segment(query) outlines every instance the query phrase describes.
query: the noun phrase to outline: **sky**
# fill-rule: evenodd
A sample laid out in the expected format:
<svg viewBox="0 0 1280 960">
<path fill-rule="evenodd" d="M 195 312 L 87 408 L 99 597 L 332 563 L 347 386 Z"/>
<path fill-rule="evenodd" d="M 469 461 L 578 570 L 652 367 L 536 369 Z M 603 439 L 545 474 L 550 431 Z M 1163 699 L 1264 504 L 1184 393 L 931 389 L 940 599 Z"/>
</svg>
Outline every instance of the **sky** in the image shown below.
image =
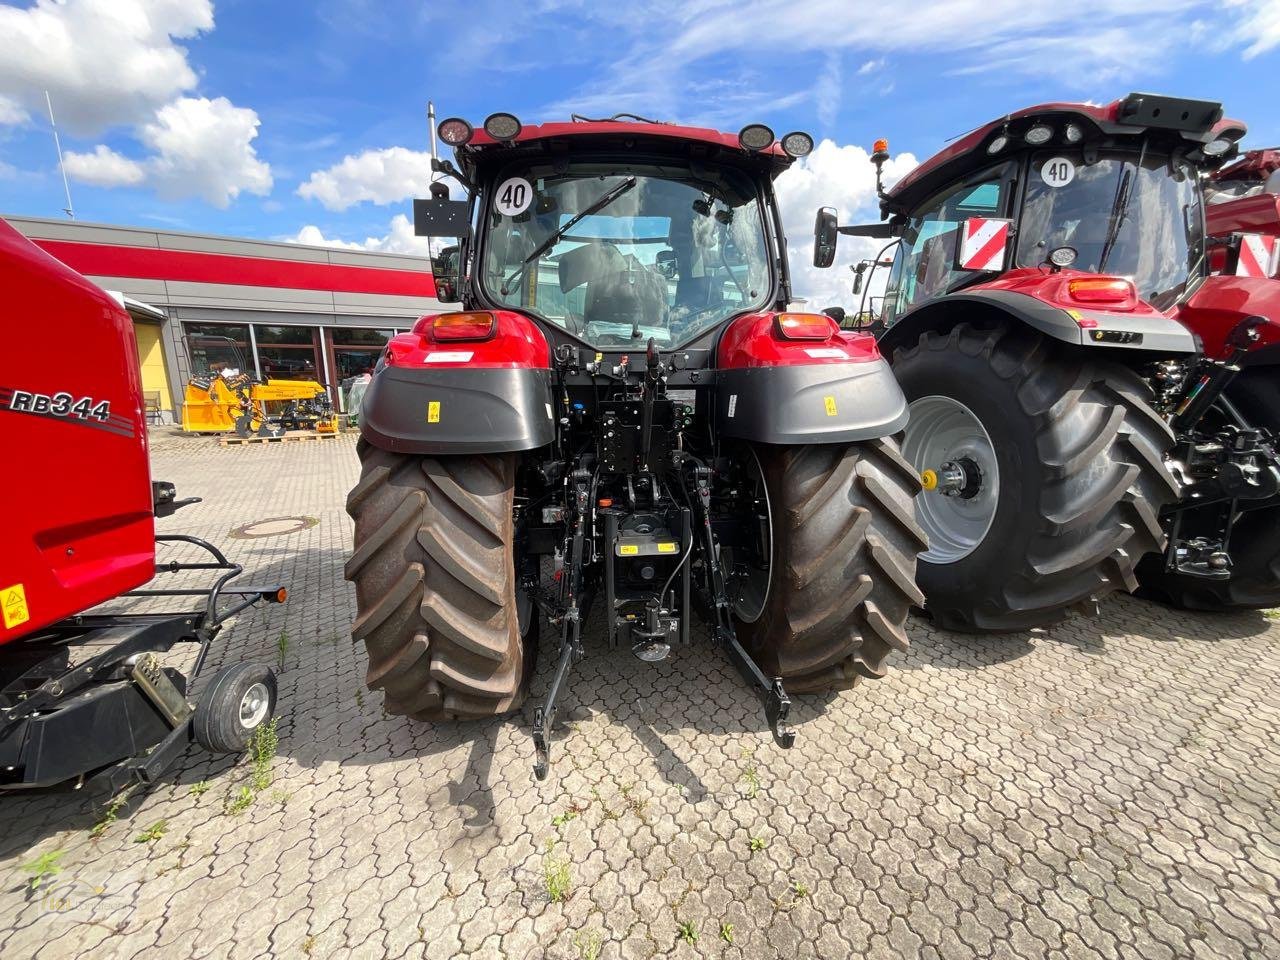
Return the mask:
<svg viewBox="0 0 1280 960">
<path fill-rule="evenodd" d="M 888 136 L 894 156 L 885 172 L 891 181 L 968 130 L 1017 108 L 1054 100 L 1107 102 L 1135 90 L 1217 100 L 1251 127 L 1244 146 L 1280 145 L 1280 0 L 895 0 L 635 0 L 621 5 L 577 0 L 415 2 L 381 0 L 41 0 L 0 4 L 0 214 L 63 217 L 66 202 L 44 96 L 52 101 L 77 220 L 404 252 L 421 252 L 407 215 L 429 180 L 426 102 L 434 99 L 438 116 L 461 115 L 478 125 L 491 111 L 513 112 L 526 123 L 629 111 L 655 118 L 736 131 L 751 121 L 814 135 L 815 153 L 782 175 L 777 187 L 791 244 L 795 291 L 815 304 L 853 303 L 848 263 L 871 252 L 845 237 L 835 267 L 821 272 L 810 265 L 813 215 L 818 205 L 836 206 L 842 223 L 875 219 L 874 174 L 866 153 L 873 139 Z"/>
</svg>

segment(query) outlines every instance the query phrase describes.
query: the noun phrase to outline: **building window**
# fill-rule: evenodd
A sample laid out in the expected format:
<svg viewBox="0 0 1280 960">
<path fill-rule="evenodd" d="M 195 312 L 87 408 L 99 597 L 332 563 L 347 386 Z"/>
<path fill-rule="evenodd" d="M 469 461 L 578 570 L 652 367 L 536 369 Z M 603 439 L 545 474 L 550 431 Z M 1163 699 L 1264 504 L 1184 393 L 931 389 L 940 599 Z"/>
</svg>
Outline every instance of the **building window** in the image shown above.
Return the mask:
<svg viewBox="0 0 1280 960">
<path fill-rule="evenodd" d="M 193 376 L 204 376 L 224 370 L 235 369 L 249 373 L 253 372 L 248 326 L 243 324 L 214 324 L 184 323 L 184 328 L 187 351 Z"/>
<path fill-rule="evenodd" d="M 349 379 L 367 372 L 371 372 L 387 342 L 396 332 L 392 329 L 340 328 L 330 330 L 333 361 L 337 380 L 345 388 Z"/>
<path fill-rule="evenodd" d="M 315 328 L 307 326 L 261 325 L 254 324 L 254 329 L 258 350 L 258 360 L 262 376 L 266 379 L 314 380 L 323 382 L 329 379 L 323 375 L 318 355 Z"/>
</svg>

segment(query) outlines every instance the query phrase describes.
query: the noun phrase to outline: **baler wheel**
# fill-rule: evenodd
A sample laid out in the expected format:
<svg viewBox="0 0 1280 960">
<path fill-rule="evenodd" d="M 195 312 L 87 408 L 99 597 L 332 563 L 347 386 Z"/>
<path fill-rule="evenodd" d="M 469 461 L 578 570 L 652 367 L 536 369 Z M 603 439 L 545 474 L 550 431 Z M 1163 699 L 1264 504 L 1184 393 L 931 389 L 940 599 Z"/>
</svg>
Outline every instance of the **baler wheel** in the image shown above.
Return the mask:
<svg viewBox="0 0 1280 960">
<path fill-rule="evenodd" d="M 910 608 L 924 602 L 915 582 L 916 555 L 926 547 L 926 539 L 915 519 L 912 499 L 921 489 L 919 478 L 900 453 L 896 442 L 887 438 L 852 445 L 758 446 L 754 448 L 764 476 L 772 520 L 772 577 L 762 611 L 752 622 L 738 622 L 737 630 L 743 645 L 767 674 L 781 677 L 792 694 L 851 687 L 862 679 L 883 677 L 888 654 L 909 647 L 905 624 Z"/>
<path fill-rule="evenodd" d="M 426 720 L 482 718 L 517 710 L 526 694 L 536 652 L 532 648 L 534 615 L 524 637 L 519 620 L 513 554 L 513 507 L 515 459 L 512 455 L 423 456 L 387 452 L 361 439 L 357 448 L 362 464 L 361 480 L 348 496 L 347 509 L 355 521 L 354 551 L 344 570 L 357 589 L 357 617 L 352 628 L 353 638 L 364 641 L 369 658 L 367 685 L 384 691 L 386 712 Z"/>
<path fill-rule="evenodd" d="M 1235 610 L 1280 608 L 1280 504 L 1243 512 L 1233 530 L 1228 544 L 1232 563 L 1230 578 L 1213 580 L 1164 571 L 1163 557 L 1151 556 L 1139 567 L 1141 595 L 1179 608 L 1209 612 Z M 1245 369 L 1228 387 L 1227 396 L 1250 425 L 1280 435 L 1280 366 L 1258 366 Z M 1187 525 L 1194 523 L 1194 511 L 1187 515 Z"/>
<path fill-rule="evenodd" d="M 895 351 L 891 364 L 913 411 L 903 441 L 904 454 L 926 477 L 927 497 L 954 497 L 956 502 L 921 503 L 921 520 L 931 538 L 931 549 L 920 558 L 918 581 L 927 598 L 926 609 L 941 627 L 962 632 L 1017 631 L 1058 623 L 1092 600 L 1116 591 L 1137 589 L 1135 568 L 1144 555 L 1162 550 L 1166 539 L 1159 520 L 1161 509 L 1178 498 L 1179 486 L 1162 459 L 1175 438 L 1151 402 L 1147 384 L 1128 368 L 1082 351 L 1068 351 L 1027 328 L 1001 325 L 985 329 L 963 322 L 949 332 L 927 332 L 913 346 Z M 968 514 L 987 501 L 989 510 L 977 524 Z M 965 416 L 979 426 L 963 429 Z"/>
</svg>

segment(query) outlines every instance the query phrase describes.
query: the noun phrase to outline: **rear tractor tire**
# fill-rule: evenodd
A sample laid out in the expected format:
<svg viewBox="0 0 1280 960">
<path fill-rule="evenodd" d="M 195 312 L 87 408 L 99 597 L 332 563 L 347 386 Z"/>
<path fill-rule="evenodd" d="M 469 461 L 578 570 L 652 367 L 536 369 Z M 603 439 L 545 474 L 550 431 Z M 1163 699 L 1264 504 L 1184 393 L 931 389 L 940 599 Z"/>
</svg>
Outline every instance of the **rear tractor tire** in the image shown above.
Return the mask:
<svg viewBox="0 0 1280 960">
<path fill-rule="evenodd" d="M 387 452 L 361 439 L 357 449 L 362 462 L 362 477 L 347 499 L 347 510 L 355 521 L 354 551 L 344 570 L 357 589 L 357 616 L 351 633 L 365 644 L 369 659 L 367 686 L 384 691 L 386 712 L 430 721 L 494 717 L 517 709 L 524 700 L 533 668 L 534 614 L 522 635 L 517 603 L 513 545 L 513 506 L 515 459 L 513 455 L 423 456 Z"/>
<path fill-rule="evenodd" d="M 1162 551 L 1166 539 L 1159 520 L 1162 507 L 1177 500 L 1180 488 L 1162 460 L 1174 441 L 1170 429 L 1150 404 L 1150 390 L 1134 372 L 1104 358 L 1067 350 L 1026 328 L 1005 326 L 983 329 L 964 323 L 947 332 L 927 332 L 914 346 L 895 350 L 891 365 L 912 409 L 903 440 L 903 454 L 924 477 L 927 490 L 916 503 L 931 547 L 920 559 L 918 581 L 927 598 L 926 609 L 939 626 L 960 632 L 1017 631 L 1059 623 L 1089 601 L 1116 591 L 1136 589 L 1135 567 L 1145 554 Z"/>
<path fill-rule="evenodd" d="M 744 646 L 767 675 L 781 677 L 792 694 L 850 688 L 864 678 L 879 678 L 885 673 L 888 654 L 909 648 L 905 624 L 910 608 L 924 602 L 915 582 L 916 557 L 927 545 L 916 519 L 911 499 L 920 491 L 920 480 L 891 439 L 881 439 L 859 444 L 753 448 L 764 480 L 772 523 L 771 574 L 766 598 L 754 605 L 759 614 L 748 622 L 738 613 L 737 632 Z"/>
</svg>

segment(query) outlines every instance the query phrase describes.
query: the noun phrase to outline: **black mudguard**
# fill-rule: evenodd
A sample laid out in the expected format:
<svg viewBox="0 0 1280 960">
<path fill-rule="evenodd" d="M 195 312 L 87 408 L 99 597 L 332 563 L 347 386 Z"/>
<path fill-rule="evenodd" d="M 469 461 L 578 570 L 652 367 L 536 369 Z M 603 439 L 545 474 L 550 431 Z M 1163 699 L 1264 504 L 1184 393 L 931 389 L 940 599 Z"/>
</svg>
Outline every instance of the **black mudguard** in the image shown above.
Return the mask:
<svg viewBox="0 0 1280 960">
<path fill-rule="evenodd" d="M 365 394 L 360 418 L 361 434 L 374 446 L 394 452 L 421 454 L 458 454 L 511 452 L 535 449 L 553 442 L 554 428 L 550 371 L 545 369 L 446 369 L 384 366 L 376 373 Z"/>
<path fill-rule="evenodd" d="M 738 368 L 719 371 L 716 410 L 716 429 L 721 437 L 783 445 L 845 443 L 889 436 L 902 430 L 908 421 L 907 402 L 886 361 L 880 359 L 867 362 Z"/>
</svg>

